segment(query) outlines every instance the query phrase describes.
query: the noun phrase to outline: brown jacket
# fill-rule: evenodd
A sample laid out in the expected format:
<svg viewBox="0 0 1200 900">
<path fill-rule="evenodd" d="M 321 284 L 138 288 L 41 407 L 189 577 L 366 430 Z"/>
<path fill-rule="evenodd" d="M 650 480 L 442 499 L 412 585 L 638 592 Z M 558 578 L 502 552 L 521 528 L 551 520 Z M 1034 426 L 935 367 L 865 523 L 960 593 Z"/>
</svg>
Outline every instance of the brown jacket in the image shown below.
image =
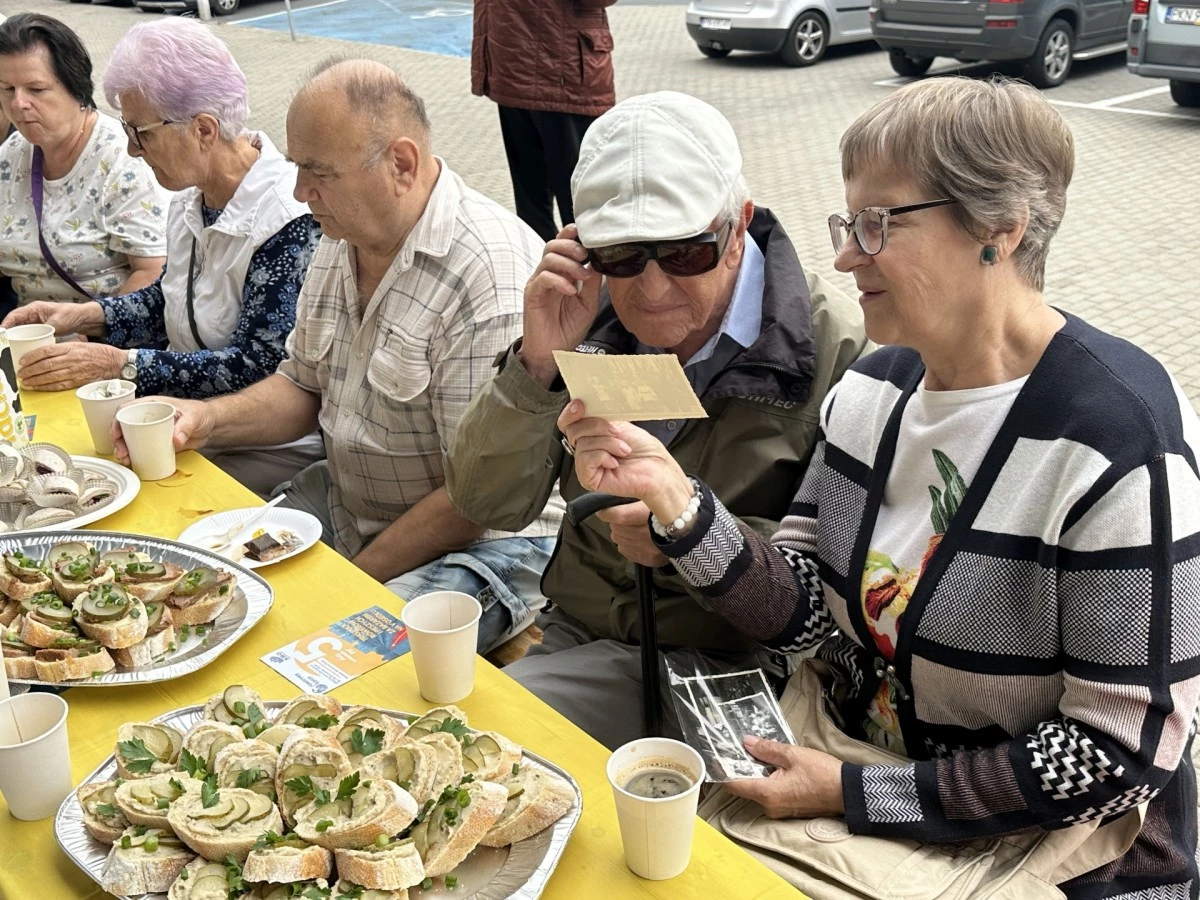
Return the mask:
<svg viewBox="0 0 1200 900">
<path fill-rule="evenodd" d="M 472 92 L 507 107 L 598 116 L 616 104 L 611 57 L 613 42 L 604 8 L 617 0 L 475 0 L 472 51 Z"/>
</svg>

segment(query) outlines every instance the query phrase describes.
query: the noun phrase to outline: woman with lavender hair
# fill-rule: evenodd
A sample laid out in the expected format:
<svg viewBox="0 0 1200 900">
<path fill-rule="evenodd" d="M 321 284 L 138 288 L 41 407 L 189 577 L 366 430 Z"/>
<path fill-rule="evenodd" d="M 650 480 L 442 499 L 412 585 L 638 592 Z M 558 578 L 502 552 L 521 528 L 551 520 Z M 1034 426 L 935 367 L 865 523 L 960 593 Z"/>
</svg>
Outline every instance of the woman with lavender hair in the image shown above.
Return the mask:
<svg viewBox="0 0 1200 900">
<path fill-rule="evenodd" d="M 163 188 L 176 192 L 167 216 L 167 263 L 157 281 L 140 291 L 83 304 L 33 303 L 13 311 L 2 324 L 51 323 L 59 334 L 84 333 L 90 341 L 61 343 L 26 354 L 20 372 L 23 385 L 38 390 L 65 390 L 100 379 L 120 377 L 137 382 L 139 395 L 158 394 L 198 399 L 236 391 L 273 373 L 285 354 L 285 342 L 294 325 L 296 301 L 320 234 L 306 206 L 292 197 L 296 173 L 264 133 L 244 129 L 249 110 L 246 78 L 227 47 L 205 24 L 175 17 L 134 25 L 116 45 L 103 81 L 108 103 L 120 110 L 130 155 L 145 160 Z M 250 487 L 263 494 L 324 453 L 318 435 L 284 448 L 222 455 L 219 464 Z"/>
</svg>

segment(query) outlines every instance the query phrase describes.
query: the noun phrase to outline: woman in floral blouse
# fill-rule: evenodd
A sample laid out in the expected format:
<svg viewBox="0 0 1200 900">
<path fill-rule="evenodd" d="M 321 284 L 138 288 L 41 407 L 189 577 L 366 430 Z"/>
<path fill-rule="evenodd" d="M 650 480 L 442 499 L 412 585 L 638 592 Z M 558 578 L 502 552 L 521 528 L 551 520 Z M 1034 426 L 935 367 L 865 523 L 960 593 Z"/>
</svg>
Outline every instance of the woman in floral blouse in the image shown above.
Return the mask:
<svg viewBox="0 0 1200 900">
<path fill-rule="evenodd" d="M 57 19 L 35 14 L 19 14 L 0 23 L 0 111 L 20 132 L 0 145 L 0 275 L 9 277 L 20 303 L 42 300 L 78 302 L 139 289 L 153 282 L 161 270 L 165 251 L 164 234 L 168 197 L 144 163 L 127 155 L 119 122 L 95 110 L 91 60 L 77 35 Z M 43 250 L 33 199 L 35 158 L 40 160 Z M 55 265 L 44 257 L 48 251 Z"/>
<path fill-rule="evenodd" d="M 296 302 L 320 233 L 305 205 L 294 199 L 295 167 L 287 162 L 264 133 L 244 130 L 249 111 L 246 80 L 227 46 L 195 19 L 165 18 L 134 26 L 116 45 L 103 81 L 108 102 L 120 111 L 130 153 L 146 161 L 163 187 L 176 192 L 167 220 L 167 264 L 156 282 L 136 292 L 79 305 L 37 303 L 17 309 L 3 321 L 4 326 L 34 322 L 51 323 L 59 334 L 75 332 L 89 336 L 89 342 L 66 342 L 27 353 L 19 374 L 24 385 L 37 390 L 61 390 L 116 376 L 137 382 L 138 393 L 203 398 L 236 391 L 273 373 L 285 354 L 285 343 L 295 321 Z M 312 436 L 255 461 L 254 471 L 230 471 L 250 487 L 264 493 L 324 453 L 319 437 Z"/>
</svg>

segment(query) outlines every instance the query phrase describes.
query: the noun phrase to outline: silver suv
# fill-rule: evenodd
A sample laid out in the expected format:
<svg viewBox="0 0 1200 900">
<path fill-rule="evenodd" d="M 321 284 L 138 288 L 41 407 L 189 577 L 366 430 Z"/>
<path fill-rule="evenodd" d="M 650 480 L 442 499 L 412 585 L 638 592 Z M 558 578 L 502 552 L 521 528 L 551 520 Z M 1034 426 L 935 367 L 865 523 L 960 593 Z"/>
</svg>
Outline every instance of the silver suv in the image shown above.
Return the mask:
<svg viewBox="0 0 1200 900">
<path fill-rule="evenodd" d="M 1200 108 L 1200 26 L 1200 0 L 1133 0 L 1133 13 L 1129 25 L 1127 69 L 1135 75 L 1169 79 L 1171 97 L 1179 106 Z"/>
<path fill-rule="evenodd" d="M 820 61 L 828 46 L 859 41 L 870 41 L 872 37 L 866 14 L 866 0 L 843 0 L 840 4 L 834 0 L 690 0 L 685 17 L 688 32 L 702 53 L 711 58 L 721 58 L 736 50 L 776 53 L 785 64 L 793 66 L 808 66 Z"/>
<path fill-rule="evenodd" d="M 891 65 L 898 74 L 915 77 L 924 74 L 938 55 L 965 61 L 1024 61 L 1024 77 L 1038 87 L 1054 87 L 1066 80 L 1073 61 L 1123 51 L 1132 0 L 924 0 L 872 0 L 869 15 L 874 38 L 889 53 Z"/>
</svg>

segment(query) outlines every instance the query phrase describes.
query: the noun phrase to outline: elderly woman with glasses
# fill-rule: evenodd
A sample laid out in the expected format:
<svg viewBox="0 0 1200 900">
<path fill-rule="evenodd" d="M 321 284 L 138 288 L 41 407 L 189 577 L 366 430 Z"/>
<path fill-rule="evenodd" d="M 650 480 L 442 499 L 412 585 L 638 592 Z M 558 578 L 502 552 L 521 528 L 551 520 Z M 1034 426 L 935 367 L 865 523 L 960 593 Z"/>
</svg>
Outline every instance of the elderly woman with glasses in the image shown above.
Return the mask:
<svg viewBox="0 0 1200 900">
<path fill-rule="evenodd" d="M 144 288 L 156 279 L 164 262 L 167 194 L 156 182 L 145 163 L 128 155 L 119 122 L 95 110 L 91 60 L 79 37 L 60 21 L 40 14 L 22 13 L 0 22 L 0 122 L 11 121 L 18 132 L 0 145 L 0 275 L 10 278 L 20 304 L 41 300 L 76 303 Z"/>
<path fill-rule="evenodd" d="M 820 441 L 782 527 L 768 543 L 735 521 L 705 482 L 688 477 L 657 440 L 632 425 L 593 419 L 574 402 L 560 418 L 584 487 L 644 500 L 660 549 L 709 606 L 762 645 L 791 652 L 821 646 L 801 675 L 820 670 L 842 755 L 747 737 L 745 749 L 776 768 L 767 778 L 734 782 L 705 808 L 711 819 L 739 839 L 768 849 L 772 866 L 804 886 L 806 849 L 863 835 L 904 840 L 908 859 L 917 842 L 955 842 L 967 856 L 1003 836 L 1108 822 L 1142 806 L 1145 822 L 1049 895 L 1075 898 L 1196 896 L 1197 796 L 1190 746 L 1200 689 L 1200 422 L 1173 377 L 1147 353 L 1047 304 L 1043 291 L 1047 252 L 1063 215 L 1074 159 L 1073 137 L 1057 112 L 1034 89 L 1016 82 L 937 79 L 904 87 L 861 116 L 841 138 L 842 170 L 849 213 L 830 218 L 838 269 L 856 278 L 868 336 L 885 347 L 857 362 L 822 404 Z M 806 708 L 795 676 L 782 700 L 786 715 Z M 877 859 L 877 896 L 890 892 L 882 842 Z M 816 719 L 793 725 L 798 741 L 812 741 Z M 812 820 L 792 827 L 766 822 L 767 818 Z"/>
<path fill-rule="evenodd" d="M 2 324 L 48 322 L 60 333 L 78 332 L 93 339 L 88 342 L 66 342 L 26 354 L 20 373 L 23 385 L 44 391 L 71 388 L 99 379 L 120 377 L 137 382 L 138 393 L 203 398 L 236 391 L 273 373 L 285 354 L 285 342 L 294 325 L 296 301 L 320 234 L 306 206 L 292 197 L 296 173 L 264 133 L 244 130 L 248 112 L 247 81 L 227 47 L 205 26 L 191 19 L 166 18 L 133 26 L 115 47 L 103 82 L 107 99 L 120 111 L 130 154 L 145 160 L 163 187 L 176 192 L 167 221 L 168 259 L 159 279 L 141 291 L 74 306 L 41 302 L 15 310 Z M 319 455 L 319 442 L 306 441 L 300 457 L 284 466 L 289 451 L 276 453 L 283 468 L 233 472 L 264 493 Z"/>
</svg>

